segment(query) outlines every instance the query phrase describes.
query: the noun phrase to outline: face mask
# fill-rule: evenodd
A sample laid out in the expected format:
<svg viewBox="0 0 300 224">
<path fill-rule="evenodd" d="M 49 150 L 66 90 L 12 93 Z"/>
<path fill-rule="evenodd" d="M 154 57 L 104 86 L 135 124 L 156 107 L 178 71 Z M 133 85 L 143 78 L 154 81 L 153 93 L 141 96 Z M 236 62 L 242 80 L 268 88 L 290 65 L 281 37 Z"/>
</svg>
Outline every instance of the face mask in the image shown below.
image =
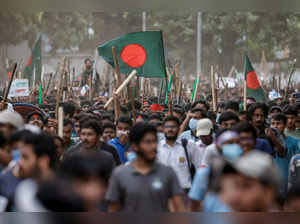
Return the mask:
<svg viewBox="0 0 300 224">
<path fill-rule="evenodd" d="M 189 127 L 191 131 L 195 131 L 197 127 L 197 124 L 198 120 L 192 118 L 189 122 Z"/>
<path fill-rule="evenodd" d="M 126 135 L 126 137 L 129 133 L 130 132 L 126 131 L 117 130 L 117 137 L 120 137 Z"/>
<path fill-rule="evenodd" d="M 236 161 L 243 153 L 243 151 L 239 144 L 227 144 L 222 146 L 222 154 L 224 158 L 232 162 Z"/>
<path fill-rule="evenodd" d="M 19 150 L 20 149 L 17 149 L 12 152 L 13 160 L 15 161 L 19 161 L 20 157 L 21 159 L 21 154 Z"/>
</svg>

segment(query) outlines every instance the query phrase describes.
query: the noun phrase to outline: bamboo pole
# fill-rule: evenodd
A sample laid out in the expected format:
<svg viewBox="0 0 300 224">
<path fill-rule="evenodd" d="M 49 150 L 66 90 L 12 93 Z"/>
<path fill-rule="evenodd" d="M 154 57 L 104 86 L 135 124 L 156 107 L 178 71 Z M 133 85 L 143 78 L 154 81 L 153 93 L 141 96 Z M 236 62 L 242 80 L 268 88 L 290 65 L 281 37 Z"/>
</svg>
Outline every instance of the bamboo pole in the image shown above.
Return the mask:
<svg viewBox="0 0 300 224">
<path fill-rule="evenodd" d="M 13 69 L 8 85 L 6 89 L 5 90 L 3 101 L 6 102 L 8 97 L 11 86 L 12 83 L 16 72 L 17 67 L 17 63 L 15 63 L 13 67 Z"/>
<path fill-rule="evenodd" d="M 213 111 L 216 112 L 216 102 L 215 87 L 215 83 L 214 70 L 212 65 L 211 67 L 211 88 L 213 103 Z"/>
<path fill-rule="evenodd" d="M 64 112 L 63 107 L 60 106 L 58 109 L 58 136 L 62 138 L 63 138 L 63 128 Z"/>
<path fill-rule="evenodd" d="M 244 111 L 247 111 L 247 82 L 248 81 L 244 80 L 244 95 L 243 93 L 244 97 L 243 102 L 244 100 L 243 107 Z"/>
<path fill-rule="evenodd" d="M 136 114 L 134 100 L 133 93 L 133 89 L 131 84 L 128 86 L 129 90 L 129 97 L 131 105 L 131 107 L 133 118 L 134 123 L 136 123 Z"/>
<path fill-rule="evenodd" d="M 115 93 L 118 95 L 131 80 L 137 73 L 136 70 L 133 70 L 130 74 L 118 88 Z M 106 103 L 104 107 L 106 109 L 113 100 L 113 97 L 110 97 L 110 98 Z"/>
<path fill-rule="evenodd" d="M 62 94 L 62 89 L 64 72 L 65 68 L 66 57 L 64 56 L 62 60 L 63 60 L 61 68 L 61 74 L 59 78 L 59 84 L 56 100 L 56 117 L 58 117 L 58 112 L 60 99 Z"/>
<path fill-rule="evenodd" d="M 112 49 L 113 59 L 114 59 L 115 71 L 117 75 L 117 86 L 118 88 L 121 84 L 121 76 L 119 66 L 117 55 L 116 49 L 113 45 Z"/>
</svg>

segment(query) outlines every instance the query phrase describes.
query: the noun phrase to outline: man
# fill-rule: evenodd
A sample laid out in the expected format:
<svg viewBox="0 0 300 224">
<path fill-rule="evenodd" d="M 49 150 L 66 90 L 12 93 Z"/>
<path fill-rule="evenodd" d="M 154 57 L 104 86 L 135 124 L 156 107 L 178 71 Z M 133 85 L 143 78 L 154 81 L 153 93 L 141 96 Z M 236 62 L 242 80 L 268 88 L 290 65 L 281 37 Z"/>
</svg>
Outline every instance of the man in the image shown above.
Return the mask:
<svg viewBox="0 0 300 224">
<path fill-rule="evenodd" d="M 33 125 L 37 126 L 38 127 L 42 130 L 43 130 L 45 123 L 46 123 L 44 118 L 42 114 L 38 112 L 32 112 L 32 113 L 28 115 L 27 119 L 27 123 Z"/>
<path fill-rule="evenodd" d="M 213 124 L 210 119 L 206 118 L 202 119 L 200 119 L 197 123 L 196 136 L 201 140 L 196 143 L 196 144 L 202 153 L 202 155 L 204 154 L 206 147 L 213 143 Z"/>
<path fill-rule="evenodd" d="M 207 117 L 207 113 L 201 109 L 197 108 L 195 108 L 189 113 L 188 114 L 186 118 L 180 127 L 179 136 L 181 139 L 185 139 L 192 140 L 198 143 L 199 139 L 196 135 L 196 131 L 197 123 L 199 120 Z M 189 130 L 183 131 L 185 130 L 188 125 Z"/>
<path fill-rule="evenodd" d="M 281 135 L 277 138 L 281 138 L 284 142 L 285 147 L 285 151 L 283 155 L 281 154 L 276 153 L 275 158 L 275 160 L 281 171 L 282 179 L 281 192 L 284 196 L 285 195 L 287 191 L 288 180 L 289 170 L 289 165 L 292 158 L 292 157 L 300 152 L 297 139 L 290 136 L 287 136 L 284 134 L 285 128 L 287 124 L 287 117 L 283 114 L 277 114 L 271 118 L 271 127 L 276 129 L 280 134 Z"/>
<path fill-rule="evenodd" d="M 17 211 L 37 211 L 29 205 L 30 199 L 35 196 L 37 189 L 37 182 L 44 180 L 48 180 L 54 178 L 54 170 L 56 167 L 58 160 L 58 156 L 54 142 L 52 137 L 48 136 L 44 134 L 35 134 L 29 133 L 22 137 L 18 143 L 18 147 L 20 151 L 21 157 L 19 163 L 19 177 L 22 181 L 17 187 L 15 195 L 15 203 Z"/>
<path fill-rule="evenodd" d="M 130 130 L 130 138 L 131 146 L 137 155 L 136 160 L 126 165 L 121 166 L 114 170 L 109 187 L 106 198 L 109 202 L 109 212 L 115 212 L 119 211 L 126 212 L 168 212 L 169 200 L 172 205 L 175 212 L 179 212 L 184 211 L 182 191 L 175 173 L 171 168 L 156 162 L 157 146 L 157 137 L 156 128 L 150 124 L 138 123 Z"/>
<path fill-rule="evenodd" d="M 192 106 L 192 109 L 198 108 L 204 110 L 204 111 L 208 111 L 210 107 L 208 103 L 207 102 L 203 100 L 199 100 L 199 101 L 194 102 Z"/>
<path fill-rule="evenodd" d="M 122 163 L 126 163 L 128 159 L 129 151 L 129 137 L 130 129 L 132 125 L 132 121 L 130 118 L 126 117 L 121 117 L 117 120 L 116 127 L 117 133 L 117 137 L 109 141 L 109 144 L 115 147 L 116 148 Z"/>
<path fill-rule="evenodd" d="M 92 77 L 93 73 L 92 61 L 88 58 L 87 57 L 84 61 L 85 67 L 84 71 L 81 73 L 80 78 L 81 76 L 81 81 L 80 85 L 81 87 L 85 85 L 89 85 L 89 83 L 90 85 L 89 80 L 94 77 Z M 99 75 L 96 71 L 96 82 L 100 81 L 99 80 Z"/>
<path fill-rule="evenodd" d="M 257 132 L 253 125 L 247 122 L 240 122 L 235 127 L 234 125 L 233 130 L 237 132 L 239 135 L 239 144 L 240 144 L 242 148 L 244 153 L 246 153 L 255 149 L 266 153 L 270 155 L 274 155 L 274 152 L 268 141 L 265 140 L 257 137 Z"/>
<path fill-rule="evenodd" d="M 287 118 L 287 122 L 285 132 L 284 130 L 285 135 L 293 137 L 297 139 L 298 140 L 300 140 L 300 130 L 296 129 L 296 122 L 298 114 L 298 111 L 296 106 L 292 105 L 287 105 L 284 109 L 283 113 L 285 114 Z"/>
<path fill-rule="evenodd" d="M 110 176 L 114 167 L 110 160 L 107 160 L 107 157 L 102 155 L 98 153 L 85 153 L 83 154 L 76 154 L 65 159 L 62 163 L 58 171 L 58 177 L 61 179 L 66 180 L 72 184 L 72 190 L 80 196 L 84 201 L 85 211 L 95 212 L 96 211 L 107 211 L 107 207 L 104 202 L 104 198 L 107 190 Z"/>
<path fill-rule="evenodd" d="M 188 160 L 193 164 L 196 169 L 200 168 L 202 156 L 202 152 L 192 140 L 188 140 L 186 146 L 187 155 L 186 155 L 184 146 L 182 140 L 178 138 L 179 125 L 180 125 L 178 118 L 170 116 L 166 117 L 163 123 L 164 125 L 164 129 L 165 139 L 160 142 L 158 148 L 158 153 L 157 157 L 158 161 L 164 164 L 173 168 L 179 179 L 182 188 L 187 192 L 191 186 L 192 176 L 189 169 Z"/>
<path fill-rule="evenodd" d="M 265 120 L 267 116 L 268 109 L 266 105 L 263 103 L 253 103 L 249 108 L 249 118 L 251 118 L 251 124 L 255 127 L 258 134 L 258 138 L 261 138 L 267 140 L 271 146 L 273 150 L 277 150 L 280 153 L 284 153 L 284 147 L 277 137 L 275 132 L 269 128 L 265 128 Z"/>
<path fill-rule="evenodd" d="M 229 111 L 233 113 L 238 114 L 239 110 L 239 103 L 235 101 L 230 101 L 226 103 L 225 106 L 225 111 Z"/>
<path fill-rule="evenodd" d="M 219 116 L 219 120 L 220 128 L 225 129 L 230 129 L 236 124 L 240 121 L 239 120 L 238 116 L 234 113 L 230 111 L 225 111 L 227 112 L 222 113 L 220 117 Z"/>
<path fill-rule="evenodd" d="M 110 122 L 107 122 L 103 124 L 103 130 L 102 141 L 106 142 L 107 143 L 111 140 L 115 138 L 116 136 L 116 128 L 114 124 Z"/>
<path fill-rule="evenodd" d="M 71 119 L 64 119 L 63 128 L 63 133 L 64 147 L 65 151 L 67 151 L 76 143 L 72 140 L 71 135 L 72 137 L 73 123 Z"/>
<path fill-rule="evenodd" d="M 111 161 L 111 163 L 119 165 L 120 163 L 120 159 L 117 152 L 116 151 L 112 146 L 100 141 L 100 140 L 102 133 L 102 128 L 99 121 L 91 118 L 88 119 L 83 121 L 80 125 L 80 136 L 81 142 L 78 144 L 72 147 L 66 152 L 65 156 L 67 157 L 74 154 L 81 153 L 94 153 L 96 152 L 107 158 L 107 160 Z"/>
<path fill-rule="evenodd" d="M 4 136 L 4 137 L 8 139 L 17 129 L 21 129 L 24 125 L 24 121 L 20 114 L 6 110 L 0 112 L 0 130 Z"/>
</svg>

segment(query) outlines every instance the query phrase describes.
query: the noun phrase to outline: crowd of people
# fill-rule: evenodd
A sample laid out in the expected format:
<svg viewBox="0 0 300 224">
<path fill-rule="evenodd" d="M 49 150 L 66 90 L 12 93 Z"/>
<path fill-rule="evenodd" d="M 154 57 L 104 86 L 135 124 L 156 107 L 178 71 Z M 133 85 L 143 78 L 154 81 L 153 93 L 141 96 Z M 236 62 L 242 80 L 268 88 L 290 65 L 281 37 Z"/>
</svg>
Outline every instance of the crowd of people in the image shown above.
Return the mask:
<svg viewBox="0 0 300 224">
<path fill-rule="evenodd" d="M 35 111 L 24 118 L 4 101 L 0 105 L 0 210 L 25 212 L 56 211 L 72 212 L 77 211 L 124 212 L 187 212 L 284 211 L 300 211 L 300 152 L 299 148 L 300 132 L 300 101 L 292 96 L 286 100 L 279 99 L 266 103 L 255 102 L 253 98 L 247 98 L 247 111 L 243 110 L 243 102 L 236 100 L 223 100 L 217 106 L 217 112 L 212 111 L 212 103 L 209 99 L 172 105 L 172 110 L 166 106 L 157 104 L 157 97 L 135 98 L 135 117 L 130 102 L 122 100 L 115 94 L 115 100 L 119 100 L 120 113 L 116 118 L 114 108 L 103 110 L 107 98 L 101 97 L 94 102 L 82 101 L 80 106 L 71 101 L 63 103 L 64 114 L 63 127 L 63 136 L 59 137 L 57 121 L 47 106 L 43 105 L 43 113 Z"/>
</svg>

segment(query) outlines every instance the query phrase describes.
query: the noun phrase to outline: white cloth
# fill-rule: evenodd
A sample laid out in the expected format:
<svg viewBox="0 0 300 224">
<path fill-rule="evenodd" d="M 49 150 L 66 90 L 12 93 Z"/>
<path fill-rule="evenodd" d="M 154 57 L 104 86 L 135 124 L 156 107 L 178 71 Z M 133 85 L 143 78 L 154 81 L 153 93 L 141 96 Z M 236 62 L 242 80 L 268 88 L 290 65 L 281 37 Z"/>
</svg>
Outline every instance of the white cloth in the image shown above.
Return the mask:
<svg viewBox="0 0 300 224">
<path fill-rule="evenodd" d="M 206 149 L 204 153 L 201 165 L 201 167 L 208 167 L 210 163 L 211 158 L 214 156 L 218 156 L 219 154 L 218 150 L 217 149 L 215 144 L 214 143 L 206 147 Z"/>
<path fill-rule="evenodd" d="M 161 141 L 158 146 L 158 152 L 157 157 L 158 161 L 165 165 L 169 166 L 173 168 L 179 180 L 181 187 L 185 189 L 191 187 L 191 178 L 190 173 L 187 162 L 184 148 L 180 139 L 178 138 L 175 143 L 173 147 L 172 147 L 166 143 L 166 139 Z M 200 144 L 196 145 L 193 141 L 189 140 L 187 145 L 187 149 L 189 157 L 190 162 L 193 163 L 196 169 L 200 168 L 202 157 L 204 149 Z"/>
</svg>

